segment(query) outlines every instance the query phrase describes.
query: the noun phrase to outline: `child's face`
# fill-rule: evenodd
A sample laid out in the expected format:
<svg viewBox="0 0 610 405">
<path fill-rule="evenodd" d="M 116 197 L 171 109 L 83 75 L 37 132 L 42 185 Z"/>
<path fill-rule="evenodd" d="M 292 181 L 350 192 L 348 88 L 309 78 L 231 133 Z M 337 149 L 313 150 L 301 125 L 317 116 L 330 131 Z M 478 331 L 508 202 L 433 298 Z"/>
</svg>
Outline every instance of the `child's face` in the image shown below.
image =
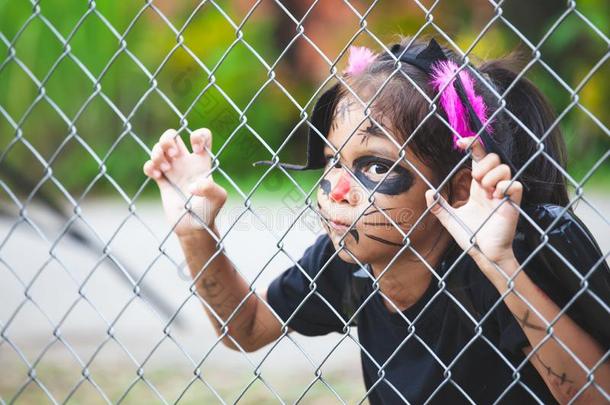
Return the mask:
<svg viewBox="0 0 610 405">
<path fill-rule="evenodd" d="M 399 156 L 398 142 L 392 142 L 369 118 L 360 124 L 366 115 L 360 103 L 345 97 L 338 104 L 332 126 L 327 140 L 337 149 L 347 141 L 340 153 L 339 167 L 332 167 L 321 182 L 318 191 L 318 206 L 323 216 L 329 220 L 351 224 L 359 217 L 354 227 L 344 239 L 345 247 L 362 263 L 384 265 L 392 259 L 402 245 L 402 237 L 397 227 L 407 234 L 426 209 L 425 192 L 428 187 L 420 176 L 404 159 L 393 168 L 374 193 L 374 205 L 369 206 L 369 195 L 387 173 Z M 409 236 L 412 247 L 425 258 L 433 249 L 442 231 L 442 225 L 431 215 L 426 215 Z M 342 236 L 347 232 L 347 227 L 321 221 L 337 250 Z M 431 169 L 419 160 L 407 146 L 405 157 L 428 181 L 433 178 Z M 346 251 L 342 250 L 338 255 L 347 262 L 355 262 Z M 335 151 L 325 145 L 325 155 L 329 161 Z M 405 250 L 403 257 L 415 260 L 416 256 L 409 250 Z M 398 226 L 393 225 L 379 210 L 384 211 Z M 392 135 L 386 124 L 377 120 Z"/>
</svg>

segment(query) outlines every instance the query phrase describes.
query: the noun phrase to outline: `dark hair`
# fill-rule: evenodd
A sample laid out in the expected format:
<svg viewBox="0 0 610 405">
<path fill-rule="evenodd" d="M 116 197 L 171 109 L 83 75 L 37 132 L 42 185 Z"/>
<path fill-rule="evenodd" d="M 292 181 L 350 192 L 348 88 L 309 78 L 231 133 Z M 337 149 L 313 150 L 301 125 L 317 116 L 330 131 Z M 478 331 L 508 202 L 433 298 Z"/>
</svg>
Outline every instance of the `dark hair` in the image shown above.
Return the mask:
<svg viewBox="0 0 610 405">
<path fill-rule="evenodd" d="M 517 170 L 527 165 L 517 180 L 524 184 L 523 204 L 549 203 L 565 206 L 569 202 L 566 184 L 560 168 L 565 170 L 566 164 L 565 146 L 560 128 L 557 124 L 546 134 L 555 120 L 555 114 L 542 93 L 526 78 L 517 78 L 516 68 L 520 62 L 517 55 L 513 53 L 508 57 L 483 63 L 477 70 L 500 96 L 508 89 L 504 97 L 506 111 L 501 109 L 491 122 L 493 129 L 492 138 L 505 153 Z M 407 146 L 411 148 L 418 158 L 431 166 L 436 175 L 431 181 L 437 186 L 453 170 L 463 157 L 463 152 L 454 148 L 451 129 L 432 113 L 429 103 L 413 85 L 409 78 L 432 99 L 435 95 L 427 74 L 410 64 L 401 63 L 401 72 L 396 72 L 396 61 L 390 53 L 383 52 L 360 74 L 346 77 L 346 84 L 350 87 L 341 86 L 337 98 L 347 97 L 353 90 L 366 104 L 386 80 L 385 86 L 371 103 L 371 115 L 380 123 L 391 126 L 388 130 L 394 134 L 398 142 L 402 144 L 409 139 Z M 502 102 L 484 83 L 471 73 L 475 82 L 475 90 L 486 102 L 489 117 L 502 106 Z M 417 54 L 427 46 L 428 41 L 404 37 L 400 42 L 399 54 L 408 46 L 407 52 Z M 443 47 L 445 54 L 459 66 L 462 64 L 453 51 Z M 517 118 L 532 134 L 520 126 L 510 114 Z M 412 132 L 419 127 L 417 134 Z M 536 140 L 544 137 L 541 143 Z"/>
</svg>

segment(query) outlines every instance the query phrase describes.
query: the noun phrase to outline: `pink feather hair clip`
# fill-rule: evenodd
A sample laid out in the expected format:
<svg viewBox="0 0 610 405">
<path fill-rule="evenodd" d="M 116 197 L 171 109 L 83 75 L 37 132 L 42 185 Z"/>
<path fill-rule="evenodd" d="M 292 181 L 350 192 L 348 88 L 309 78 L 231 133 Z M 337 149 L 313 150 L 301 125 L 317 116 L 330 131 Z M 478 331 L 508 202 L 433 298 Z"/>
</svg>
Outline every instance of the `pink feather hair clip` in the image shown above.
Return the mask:
<svg viewBox="0 0 610 405">
<path fill-rule="evenodd" d="M 372 62 L 375 58 L 375 54 L 369 48 L 365 47 L 350 46 L 349 51 L 348 64 L 347 68 L 342 72 L 345 74 L 352 75 L 356 75 L 362 73 Z"/>
<path fill-rule="evenodd" d="M 445 60 L 436 63 L 432 71 L 431 78 L 431 84 L 436 91 L 444 89 L 440 97 L 440 102 L 443 109 L 446 112 L 449 123 L 456 132 L 462 137 L 471 137 L 477 135 L 470 127 L 467 107 L 461 101 L 453 82 L 455 80 L 458 67 L 453 61 Z M 492 130 L 491 124 L 487 124 L 487 108 L 482 97 L 476 94 L 474 88 L 474 80 L 467 71 L 462 70 L 458 75 L 472 109 L 487 132 L 491 134 Z M 454 148 L 458 148 L 457 143 L 458 137 L 454 132 L 453 137 L 453 144 Z"/>
</svg>

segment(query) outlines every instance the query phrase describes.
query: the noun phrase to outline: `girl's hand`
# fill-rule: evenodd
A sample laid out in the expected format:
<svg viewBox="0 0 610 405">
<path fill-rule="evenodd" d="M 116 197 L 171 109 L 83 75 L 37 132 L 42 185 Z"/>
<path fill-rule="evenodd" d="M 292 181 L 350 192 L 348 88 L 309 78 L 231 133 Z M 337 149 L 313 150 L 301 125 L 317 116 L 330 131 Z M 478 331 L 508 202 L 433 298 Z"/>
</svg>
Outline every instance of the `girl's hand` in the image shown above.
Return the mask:
<svg viewBox="0 0 610 405">
<path fill-rule="evenodd" d="M 471 245 L 471 239 L 478 245 L 467 252 L 478 262 L 485 259 L 500 263 L 514 258 L 512 246 L 519 214 L 513 204 L 519 205 L 522 197 L 522 184 L 516 180 L 511 183 L 511 169 L 505 164 L 501 164 L 498 155 L 493 153 L 487 154 L 477 138 L 472 147 L 472 178 L 469 200 L 463 205 L 457 208 L 451 206 L 441 197 L 440 204 L 434 202 L 434 190 L 428 190 L 425 195 L 429 207 L 433 205 L 431 211 L 439 220 L 463 249 L 467 250 Z M 465 138 L 458 141 L 458 146 L 463 149 L 467 149 L 473 138 Z M 509 196 L 510 200 L 504 200 L 503 195 Z M 472 236 L 477 229 L 476 235 Z"/>
<path fill-rule="evenodd" d="M 152 149 L 151 158 L 143 166 L 144 173 L 156 181 L 160 190 L 164 209 L 167 217 L 175 232 L 179 236 L 184 236 L 195 231 L 205 229 L 202 225 L 210 226 L 226 200 L 227 195 L 226 191 L 215 183 L 210 172 L 211 166 L 211 159 L 209 153 L 212 143 L 212 134 L 207 128 L 194 130 L 189 139 L 194 152 L 190 152 L 176 131 L 172 129 L 166 130 Z M 185 210 L 188 198 L 192 196 L 189 206 L 190 213 Z"/>
</svg>

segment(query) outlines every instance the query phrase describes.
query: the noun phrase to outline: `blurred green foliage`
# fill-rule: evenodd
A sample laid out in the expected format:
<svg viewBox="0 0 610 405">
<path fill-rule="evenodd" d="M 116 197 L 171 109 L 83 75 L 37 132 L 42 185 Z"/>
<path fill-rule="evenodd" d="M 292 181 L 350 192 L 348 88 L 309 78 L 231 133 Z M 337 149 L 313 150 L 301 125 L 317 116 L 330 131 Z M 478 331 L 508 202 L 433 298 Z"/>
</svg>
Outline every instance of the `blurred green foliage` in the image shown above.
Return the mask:
<svg viewBox="0 0 610 405">
<path fill-rule="evenodd" d="M 139 192 L 145 179 L 141 168 L 152 145 L 166 128 L 208 127 L 214 132 L 214 152 L 219 154 L 220 166 L 246 194 L 269 168 L 251 166 L 252 161 L 268 160 L 291 132 L 296 131 L 279 157 L 288 162 L 304 162 L 306 125 L 294 126 L 301 120 L 295 103 L 308 104 L 328 74 L 330 68 L 309 42 L 313 42 L 333 61 L 359 29 L 359 20 L 343 1 L 320 2 L 306 17 L 304 25 L 308 39 L 294 37 L 299 27 L 272 1 L 263 1 L 242 24 L 240 34 L 227 18 L 240 26 L 254 2 L 220 1 L 214 3 L 155 1 L 150 8 L 142 2 L 44 0 L 36 7 L 25 1 L 0 0 L 0 109 L 0 166 L 10 167 L 21 176 L 22 192 L 29 192 L 46 175 L 41 160 L 48 161 L 57 182 L 45 180 L 41 186 L 55 193 L 60 182 L 75 199 L 85 195 L 125 193 L 128 198 Z M 608 54 L 608 44 L 574 12 L 569 12 L 540 48 L 544 63 L 557 72 L 560 82 L 537 62 L 526 75 L 540 86 L 560 115 L 573 102 L 565 86 L 579 87 L 578 100 L 588 111 L 576 108 L 564 114 L 561 121 L 569 149 L 570 172 L 578 182 L 601 158 L 603 162 L 590 181 L 604 184 L 610 175 L 609 165 L 602 159 L 609 149 L 608 135 L 594 122 L 594 118 L 608 128 L 608 85 L 610 71 L 607 60 L 588 78 L 589 71 Z M 489 2 L 481 0 L 442 2 L 433 12 L 435 23 L 464 50 L 470 47 L 495 14 Z M 536 45 L 567 9 L 563 1 L 508 1 L 501 15 Z M 401 6 L 382 2 L 367 16 L 367 26 L 384 44 L 393 41 L 396 33 L 413 34 L 426 22 L 425 13 L 414 3 Z M 516 47 L 530 51 L 515 32 L 500 20 L 493 22 L 471 52 L 482 59 L 500 57 Z M 607 39 L 610 15 L 609 3 L 594 0 L 578 1 L 576 11 L 587 17 Z M 264 180 L 262 190 L 273 191 L 291 184 L 281 172 L 277 170 Z M 310 2 L 285 1 L 285 7 L 301 19 Z M 375 39 L 361 32 L 353 43 L 380 49 Z M 298 173 L 294 175 L 305 186 L 313 184 L 318 173 Z M 371 2 L 353 1 L 352 8 L 363 14 Z M 220 172 L 213 176 L 232 193 L 234 189 Z M 268 69 L 281 56 L 274 68 L 274 78 L 282 87 L 271 81 Z M 423 33 L 440 37 L 430 25 Z M 340 70 L 346 62 L 343 56 L 337 65 Z"/>
</svg>

